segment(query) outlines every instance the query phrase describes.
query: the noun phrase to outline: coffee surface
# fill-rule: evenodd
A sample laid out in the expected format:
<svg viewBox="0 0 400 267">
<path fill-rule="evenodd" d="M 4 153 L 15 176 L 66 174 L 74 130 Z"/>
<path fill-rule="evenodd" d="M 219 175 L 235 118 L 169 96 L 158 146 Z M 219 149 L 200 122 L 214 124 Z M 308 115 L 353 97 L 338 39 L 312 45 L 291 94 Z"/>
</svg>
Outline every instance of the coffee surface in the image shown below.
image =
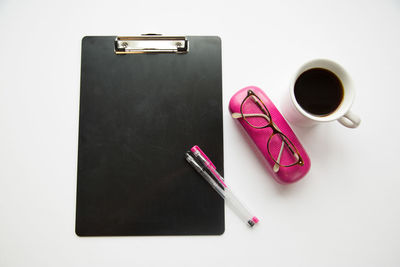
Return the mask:
<svg viewBox="0 0 400 267">
<path fill-rule="evenodd" d="M 301 74 L 296 81 L 294 88 L 294 92 L 296 100 L 303 109 L 312 114 L 321 116 L 328 115 L 336 110 L 342 101 L 343 100 L 344 90 L 340 79 L 332 72 L 326 69 L 320 68 L 314 68 L 306 71 Z"/>
</svg>

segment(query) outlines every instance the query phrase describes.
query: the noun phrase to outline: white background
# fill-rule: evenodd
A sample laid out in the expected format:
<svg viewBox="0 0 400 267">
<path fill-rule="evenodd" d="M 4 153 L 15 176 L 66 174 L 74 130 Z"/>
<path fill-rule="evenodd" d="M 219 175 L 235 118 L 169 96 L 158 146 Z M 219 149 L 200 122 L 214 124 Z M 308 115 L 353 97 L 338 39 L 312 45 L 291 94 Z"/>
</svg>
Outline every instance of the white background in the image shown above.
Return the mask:
<svg viewBox="0 0 400 267">
<path fill-rule="evenodd" d="M 400 9 L 400 1 L 225 1 L 118 1 L 2 1 L 0 8 L 0 266 L 256 266 L 400 266 L 400 147 L 399 143 Z M 227 181 L 237 194 L 261 219 L 260 225 L 250 231 L 228 208 L 226 212 L 226 230 L 223 236 L 79 238 L 74 234 L 81 38 L 86 35 L 135 35 L 148 32 L 195 35 L 218 35 L 222 38 L 223 67 L 225 171 Z M 309 129 L 293 128 L 311 157 L 312 170 L 301 182 L 288 186 L 278 185 L 268 174 L 229 115 L 227 102 L 237 90 L 248 85 L 256 85 L 262 88 L 279 107 L 283 95 L 287 93 L 290 78 L 296 69 L 307 60 L 320 57 L 332 59 L 344 66 L 353 78 L 357 91 L 353 111 L 361 116 L 363 121 L 358 129 L 348 129 L 335 122 Z"/>
</svg>

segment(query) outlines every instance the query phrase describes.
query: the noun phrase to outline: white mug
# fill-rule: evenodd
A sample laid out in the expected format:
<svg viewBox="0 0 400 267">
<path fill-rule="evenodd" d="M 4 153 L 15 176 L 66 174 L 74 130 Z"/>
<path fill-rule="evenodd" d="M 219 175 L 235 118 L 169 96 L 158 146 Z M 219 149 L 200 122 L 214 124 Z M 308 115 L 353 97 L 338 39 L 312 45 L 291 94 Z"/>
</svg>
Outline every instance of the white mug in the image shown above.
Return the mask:
<svg viewBox="0 0 400 267">
<path fill-rule="evenodd" d="M 355 90 L 352 82 L 348 74 L 343 67 L 333 61 L 325 59 L 316 59 L 311 61 L 310 61 L 301 66 L 295 74 L 291 82 L 289 89 L 289 94 L 285 95 L 282 111 L 288 121 L 300 126 L 311 126 L 321 122 L 327 122 L 337 120 L 343 125 L 349 128 L 357 128 L 362 120 L 356 115 L 350 111 L 352 105 L 355 97 Z M 294 89 L 296 81 L 303 72 L 314 68 L 321 68 L 326 69 L 334 73 L 338 77 L 342 84 L 344 92 L 342 101 L 335 111 L 327 115 L 321 116 L 310 113 L 303 109 L 297 101 L 295 97 Z"/>
</svg>

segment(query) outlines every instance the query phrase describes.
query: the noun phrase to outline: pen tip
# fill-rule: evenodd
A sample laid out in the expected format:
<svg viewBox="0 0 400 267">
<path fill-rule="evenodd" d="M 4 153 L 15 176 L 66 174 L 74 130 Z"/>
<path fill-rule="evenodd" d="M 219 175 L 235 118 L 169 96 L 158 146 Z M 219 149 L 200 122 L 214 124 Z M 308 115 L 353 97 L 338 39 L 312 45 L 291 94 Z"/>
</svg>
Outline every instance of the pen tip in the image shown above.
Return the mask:
<svg viewBox="0 0 400 267">
<path fill-rule="evenodd" d="M 252 227 L 259 222 L 259 219 L 258 218 L 254 216 L 252 219 L 248 220 L 248 223 L 250 227 Z"/>
</svg>

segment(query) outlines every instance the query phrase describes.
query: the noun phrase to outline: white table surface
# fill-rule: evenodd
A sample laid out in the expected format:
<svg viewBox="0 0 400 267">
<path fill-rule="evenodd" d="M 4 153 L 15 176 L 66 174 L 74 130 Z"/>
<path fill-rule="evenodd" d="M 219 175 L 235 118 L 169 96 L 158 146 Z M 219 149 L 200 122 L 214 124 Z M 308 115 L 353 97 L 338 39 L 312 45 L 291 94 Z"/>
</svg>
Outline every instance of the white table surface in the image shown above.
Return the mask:
<svg viewBox="0 0 400 267">
<path fill-rule="evenodd" d="M 400 146 L 398 141 L 400 93 L 400 1 L 231 1 L 224 3 L 216 1 L 86 1 L 3 1 L 0 6 L 0 266 L 289 266 L 400 266 Z M 86 35 L 135 35 L 148 32 L 195 35 L 218 35 L 222 38 L 223 68 L 225 169 L 226 179 L 233 189 L 262 220 L 257 227 L 250 230 L 227 208 L 226 213 L 226 232 L 221 236 L 79 238 L 74 234 L 81 38 Z M 358 129 L 348 129 L 335 122 L 309 129 L 293 128 L 312 159 L 312 170 L 301 182 L 288 186 L 278 185 L 268 174 L 241 134 L 228 112 L 228 101 L 235 91 L 247 85 L 256 85 L 264 89 L 278 107 L 294 71 L 307 60 L 320 57 L 332 59 L 343 65 L 352 76 L 357 90 L 353 111 L 361 116 L 363 121 Z"/>
</svg>

